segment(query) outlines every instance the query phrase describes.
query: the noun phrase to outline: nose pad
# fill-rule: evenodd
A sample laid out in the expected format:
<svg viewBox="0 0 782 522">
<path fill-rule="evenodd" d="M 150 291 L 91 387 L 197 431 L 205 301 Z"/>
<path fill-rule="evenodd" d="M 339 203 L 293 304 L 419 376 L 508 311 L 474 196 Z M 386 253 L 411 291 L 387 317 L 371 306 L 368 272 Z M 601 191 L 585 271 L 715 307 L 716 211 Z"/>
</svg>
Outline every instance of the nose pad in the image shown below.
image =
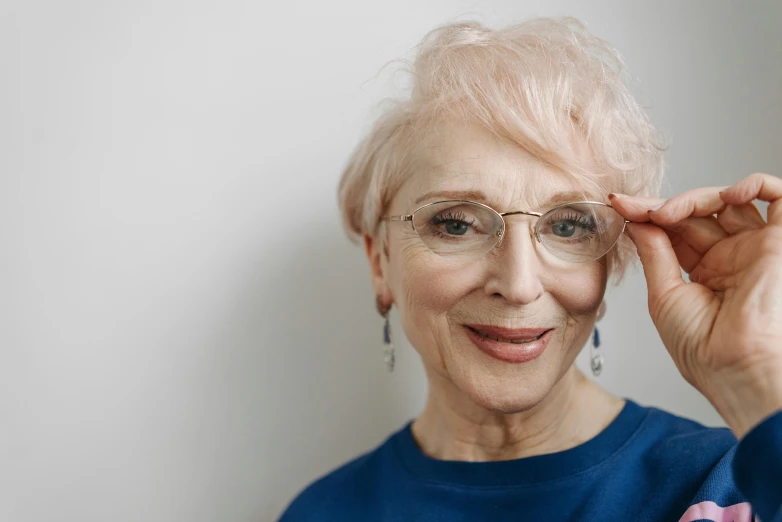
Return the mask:
<svg viewBox="0 0 782 522">
<path fill-rule="evenodd" d="M 540 242 L 540 241 L 535 231 L 535 227 L 530 227 L 529 230 L 530 237 L 533 244 L 537 241 Z M 496 243 L 495 248 L 501 246 L 506 235 L 502 229 L 496 234 L 499 238 L 498 242 Z"/>
</svg>

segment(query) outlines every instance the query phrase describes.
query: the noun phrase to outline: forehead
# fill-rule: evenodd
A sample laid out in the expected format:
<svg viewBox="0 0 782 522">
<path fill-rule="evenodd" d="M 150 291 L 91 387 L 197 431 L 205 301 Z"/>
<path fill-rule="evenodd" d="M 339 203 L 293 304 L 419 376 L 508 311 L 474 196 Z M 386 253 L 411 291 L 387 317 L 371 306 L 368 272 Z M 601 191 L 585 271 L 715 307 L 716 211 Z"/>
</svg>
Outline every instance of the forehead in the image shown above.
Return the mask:
<svg viewBox="0 0 782 522">
<path fill-rule="evenodd" d="M 420 165 L 416 172 L 400 189 L 399 195 L 408 208 L 443 199 L 465 199 L 485 203 L 500 211 L 518 207 L 541 210 L 561 204 L 596 197 L 565 174 L 550 165 L 544 163 L 517 144 L 496 136 L 481 126 L 473 123 L 460 122 L 440 125 L 423 146 Z"/>
</svg>

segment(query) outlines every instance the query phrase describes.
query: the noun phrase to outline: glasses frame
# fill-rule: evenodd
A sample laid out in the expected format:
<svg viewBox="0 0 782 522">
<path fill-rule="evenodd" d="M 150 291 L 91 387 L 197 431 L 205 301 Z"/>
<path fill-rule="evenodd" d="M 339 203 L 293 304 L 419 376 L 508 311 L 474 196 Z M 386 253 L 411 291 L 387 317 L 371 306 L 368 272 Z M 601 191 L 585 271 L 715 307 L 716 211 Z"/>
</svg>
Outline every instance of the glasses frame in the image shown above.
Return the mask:
<svg viewBox="0 0 782 522">
<path fill-rule="evenodd" d="M 417 208 L 410 214 L 406 215 L 383 216 L 379 219 L 382 221 L 402 222 L 409 221 L 413 229 L 420 238 L 414 222 L 414 215 L 421 210 L 434 205 L 445 203 L 466 203 L 480 206 L 499 216 L 502 224 L 501 229 L 497 232 L 498 240 L 490 249 L 476 258 L 482 257 L 495 248 L 501 245 L 505 236 L 505 231 L 507 227 L 505 216 L 520 215 L 530 215 L 538 218 L 531 236 L 535 239 L 554 256 L 559 257 L 556 253 L 552 252 L 541 239 L 539 233 L 539 227 L 543 217 L 563 208 L 576 204 L 593 204 L 605 206 L 611 208 L 618 213 L 611 205 L 603 202 L 585 200 L 581 201 L 575 201 L 558 205 L 544 212 L 526 211 L 519 210 L 501 213 L 486 204 L 467 200 L 443 200 L 425 204 Z M 612 250 L 623 233 L 627 223 L 632 223 L 632 221 L 624 219 L 622 230 L 616 240 L 606 252 L 600 256 L 591 260 L 599 259 Z"/>
</svg>

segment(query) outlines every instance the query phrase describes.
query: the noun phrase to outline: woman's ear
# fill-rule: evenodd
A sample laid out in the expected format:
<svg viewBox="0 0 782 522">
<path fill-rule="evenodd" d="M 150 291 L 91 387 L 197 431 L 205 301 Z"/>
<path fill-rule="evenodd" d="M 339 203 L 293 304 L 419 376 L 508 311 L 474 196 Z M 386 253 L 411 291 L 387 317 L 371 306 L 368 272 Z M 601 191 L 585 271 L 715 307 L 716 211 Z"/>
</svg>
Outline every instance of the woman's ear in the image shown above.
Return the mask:
<svg viewBox="0 0 782 522">
<path fill-rule="evenodd" d="M 374 292 L 381 300 L 383 305 L 390 307 L 392 303 L 392 297 L 385 278 L 385 274 L 383 266 L 383 261 L 388 259 L 387 253 L 383 249 L 382 240 L 378 237 L 374 237 L 368 234 L 363 235 L 364 243 L 364 248 L 370 267 L 370 272 L 372 284 Z"/>
</svg>

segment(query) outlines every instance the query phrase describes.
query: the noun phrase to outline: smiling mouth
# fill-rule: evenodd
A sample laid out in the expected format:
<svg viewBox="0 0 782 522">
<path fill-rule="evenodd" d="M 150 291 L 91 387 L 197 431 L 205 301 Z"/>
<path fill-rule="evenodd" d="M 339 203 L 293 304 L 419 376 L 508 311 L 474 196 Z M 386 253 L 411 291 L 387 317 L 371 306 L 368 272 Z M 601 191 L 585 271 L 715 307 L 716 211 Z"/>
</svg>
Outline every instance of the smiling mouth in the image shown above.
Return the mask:
<svg viewBox="0 0 782 522">
<path fill-rule="evenodd" d="M 469 326 L 466 327 L 481 337 L 507 343 L 514 344 L 523 344 L 533 342 L 539 339 L 550 330 L 543 331 L 540 335 L 526 339 L 507 339 L 490 335 Z"/>
</svg>

